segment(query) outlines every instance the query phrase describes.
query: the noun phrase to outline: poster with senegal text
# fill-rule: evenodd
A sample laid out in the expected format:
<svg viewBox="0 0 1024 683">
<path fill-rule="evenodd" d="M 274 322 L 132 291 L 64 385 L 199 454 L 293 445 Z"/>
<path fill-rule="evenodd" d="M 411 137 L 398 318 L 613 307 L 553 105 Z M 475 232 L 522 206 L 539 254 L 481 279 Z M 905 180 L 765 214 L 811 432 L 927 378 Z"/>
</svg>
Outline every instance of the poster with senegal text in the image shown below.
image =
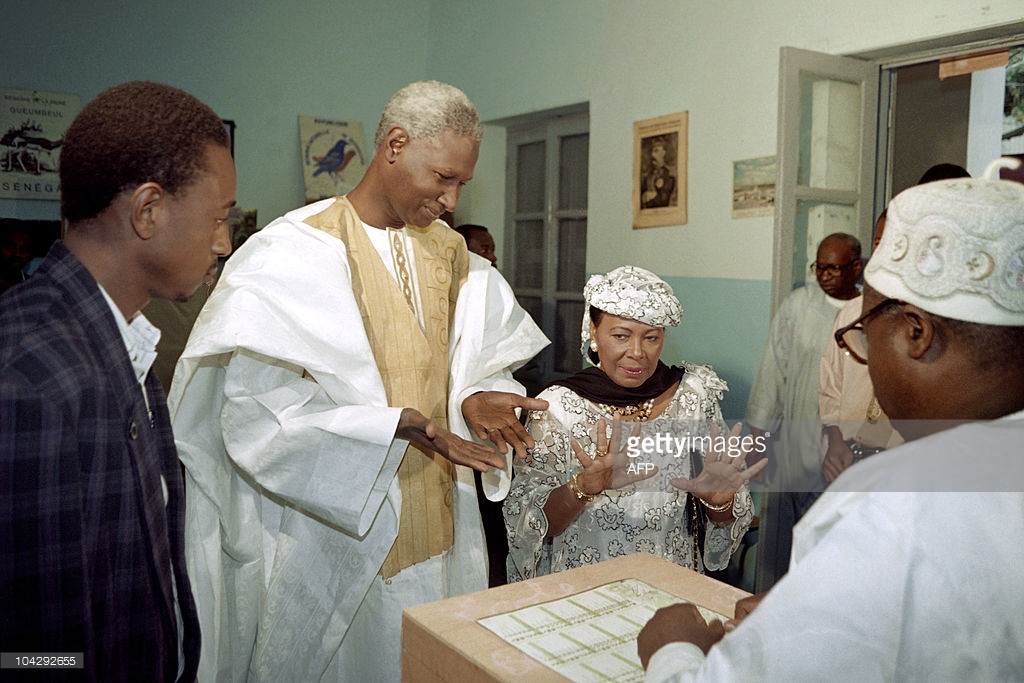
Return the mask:
<svg viewBox="0 0 1024 683">
<path fill-rule="evenodd" d="M 58 172 L 60 152 L 65 132 L 80 109 L 80 99 L 78 95 L 16 89 L 0 88 L 0 198 L 51 200 L 60 200 L 60 188 Z"/>
</svg>

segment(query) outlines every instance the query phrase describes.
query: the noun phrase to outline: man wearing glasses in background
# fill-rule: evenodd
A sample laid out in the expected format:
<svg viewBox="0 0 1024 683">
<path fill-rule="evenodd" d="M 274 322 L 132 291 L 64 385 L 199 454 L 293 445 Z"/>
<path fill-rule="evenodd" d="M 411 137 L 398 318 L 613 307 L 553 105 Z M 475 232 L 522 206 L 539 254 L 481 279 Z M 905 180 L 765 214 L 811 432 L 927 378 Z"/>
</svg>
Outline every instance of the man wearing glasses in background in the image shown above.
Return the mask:
<svg viewBox="0 0 1024 683">
<path fill-rule="evenodd" d="M 815 263 L 811 264 L 818 286 L 809 285 L 793 291 L 782 304 L 773 318 L 769 338 L 749 400 L 746 419 L 754 436 L 768 436 L 772 444 L 765 504 L 760 522 L 755 587 L 759 592 L 768 590 L 787 571 L 792 541 L 792 528 L 824 488 L 821 466 L 821 435 L 818 398 L 820 361 L 831 338 L 836 314 L 845 303 L 859 295 L 857 284 L 862 268 L 860 243 L 854 236 L 836 232 L 824 238 L 818 246 Z"/>
</svg>

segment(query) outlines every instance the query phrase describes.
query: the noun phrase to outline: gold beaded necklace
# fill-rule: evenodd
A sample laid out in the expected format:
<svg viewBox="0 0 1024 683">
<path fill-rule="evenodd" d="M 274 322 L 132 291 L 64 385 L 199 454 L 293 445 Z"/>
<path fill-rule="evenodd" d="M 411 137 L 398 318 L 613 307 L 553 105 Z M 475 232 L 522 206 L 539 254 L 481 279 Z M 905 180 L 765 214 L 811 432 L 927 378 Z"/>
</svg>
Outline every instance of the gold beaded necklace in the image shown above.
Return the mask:
<svg viewBox="0 0 1024 683">
<path fill-rule="evenodd" d="M 596 405 L 605 412 L 613 416 L 618 416 L 624 419 L 629 420 L 646 421 L 650 419 L 654 404 L 654 399 L 652 398 L 638 405 L 626 406 L 611 406 L 607 404 L 600 403 Z"/>
</svg>

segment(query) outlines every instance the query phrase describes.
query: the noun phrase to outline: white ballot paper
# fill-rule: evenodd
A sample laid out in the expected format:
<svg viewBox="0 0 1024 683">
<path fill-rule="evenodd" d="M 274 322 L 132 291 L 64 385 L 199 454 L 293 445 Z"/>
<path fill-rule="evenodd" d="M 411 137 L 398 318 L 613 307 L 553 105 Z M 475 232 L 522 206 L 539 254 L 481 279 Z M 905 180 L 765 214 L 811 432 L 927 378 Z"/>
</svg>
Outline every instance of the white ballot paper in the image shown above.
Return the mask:
<svg viewBox="0 0 1024 683">
<path fill-rule="evenodd" d="M 520 650 L 574 682 L 614 681 L 623 682 L 642 681 L 644 674 L 637 653 L 636 643 L 639 632 L 659 608 L 688 601 L 636 579 L 624 579 L 556 600 L 481 619 L 477 622 Z M 705 608 L 697 606 L 705 620 L 727 620 L 726 616 Z"/>
</svg>

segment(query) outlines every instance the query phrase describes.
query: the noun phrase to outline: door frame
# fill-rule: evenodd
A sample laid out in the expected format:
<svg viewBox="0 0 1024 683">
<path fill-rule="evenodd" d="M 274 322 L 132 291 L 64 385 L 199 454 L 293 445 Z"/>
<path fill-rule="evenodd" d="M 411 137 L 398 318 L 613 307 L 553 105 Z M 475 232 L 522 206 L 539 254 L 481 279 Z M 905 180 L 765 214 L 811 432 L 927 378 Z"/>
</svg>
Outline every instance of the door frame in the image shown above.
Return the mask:
<svg viewBox="0 0 1024 683">
<path fill-rule="evenodd" d="M 816 71 L 848 59 L 859 60 L 875 73 L 873 92 L 875 116 L 874 133 L 862 138 L 862 178 L 866 172 L 870 176 L 860 187 L 856 197 L 846 197 L 858 206 L 858 236 L 864 244 L 870 244 L 875 217 L 890 200 L 892 187 L 891 164 L 896 70 L 900 67 L 1024 44 L 1024 19 L 961 33 L 841 55 L 831 55 L 786 47 L 780 49 L 777 167 L 771 307 L 772 315 L 793 288 L 794 221 L 797 199 L 813 199 L 818 196 L 812 188 L 802 188 L 798 193 L 796 182 L 798 157 L 794 156 L 793 126 L 794 102 L 799 116 L 799 101 L 793 95 L 801 67 Z M 866 113 L 870 102 L 863 102 Z M 870 95 L 872 90 L 863 90 L 864 95 Z"/>
</svg>

